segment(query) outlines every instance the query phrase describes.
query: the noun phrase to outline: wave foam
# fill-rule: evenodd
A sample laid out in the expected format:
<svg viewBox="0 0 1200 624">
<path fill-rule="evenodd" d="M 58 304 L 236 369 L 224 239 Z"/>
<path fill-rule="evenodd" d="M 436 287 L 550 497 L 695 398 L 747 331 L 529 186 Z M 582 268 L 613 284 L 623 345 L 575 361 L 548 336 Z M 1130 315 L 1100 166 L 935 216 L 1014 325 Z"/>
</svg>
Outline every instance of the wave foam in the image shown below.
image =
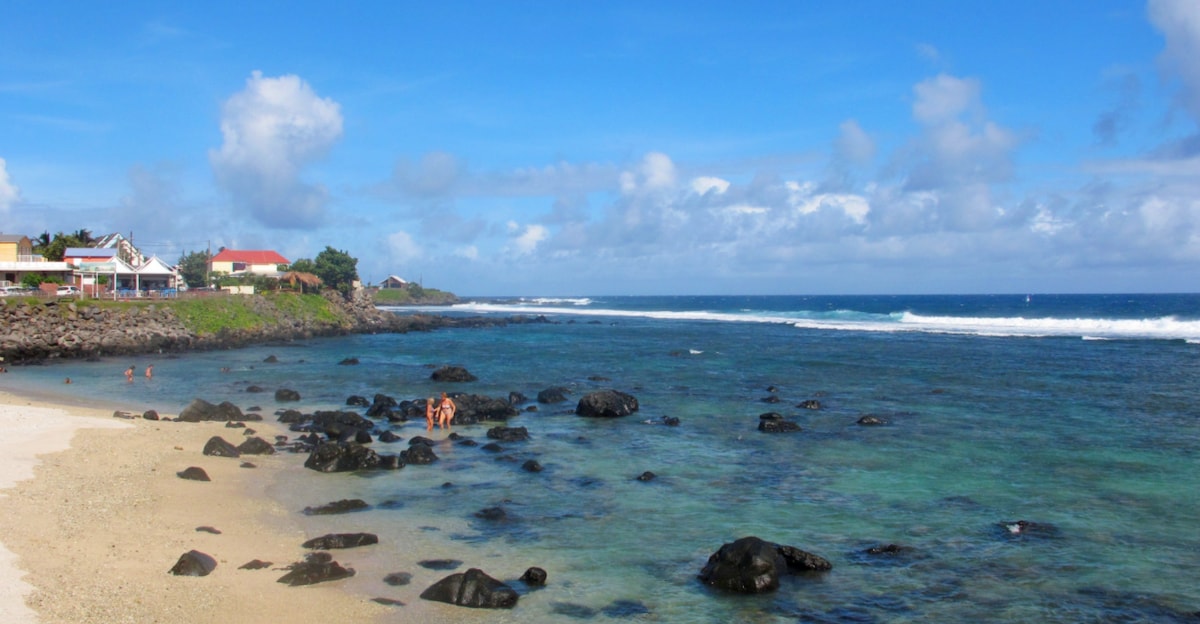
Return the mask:
<svg viewBox="0 0 1200 624">
<path fill-rule="evenodd" d="M 886 332 L 913 332 L 1001 337 L 1075 337 L 1088 340 L 1136 339 L 1183 340 L 1189 343 L 1200 343 L 1200 320 L 1179 320 L 1175 316 L 1141 319 L 986 317 L 967 317 L 923 315 L 905 311 L 886 314 L 865 313 L 853 310 L 765 312 L 743 309 L 733 312 L 653 310 L 628 310 L 588 307 L 592 300 L 581 298 L 543 298 L 530 300 L 539 314 L 691 321 L 791 324 L 795 328 L 834 331 Z M 493 313 L 525 314 L 531 312 L 531 306 L 523 302 L 515 303 L 468 302 L 451 306 L 454 311 L 484 314 Z"/>
</svg>

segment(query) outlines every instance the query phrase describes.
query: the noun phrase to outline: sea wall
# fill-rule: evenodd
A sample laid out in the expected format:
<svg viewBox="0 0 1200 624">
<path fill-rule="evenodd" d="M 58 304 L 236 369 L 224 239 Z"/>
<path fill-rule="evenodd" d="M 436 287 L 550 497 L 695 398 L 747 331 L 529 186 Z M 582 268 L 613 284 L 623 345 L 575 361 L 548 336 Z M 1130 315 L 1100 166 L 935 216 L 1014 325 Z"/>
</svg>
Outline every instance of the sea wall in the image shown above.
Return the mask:
<svg viewBox="0 0 1200 624">
<path fill-rule="evenodd" d="M 159 353 L 234 348 L 256 344 L 359 333 L 398 333 L 430 330 L 447 327 L 466 327 L 536 321 L 544 322 L 545 318 L 521 318 L 493 319 L 452 317 L 433 315 L 398 315 L 378 310 L 368 296 L 357 296 L 347 301 L 334 293 L 326 297 L 330 313 L 324 319 L 306 318 L 282 310 L 261 296 L 252 295 L 243 301 L 264 320 L 257 326 L 247 329 L 223 328 L 213 332 L 194 332 L 176 313 L 173 302 L 167 301 L 115 307 L 82 301 L 60 300 L 41 301 L 30 299 L 0 300 L 0 355 L 6 363 L 26 363 L 58 358 L 86 358 L 126 354 Z"/>
</svg>

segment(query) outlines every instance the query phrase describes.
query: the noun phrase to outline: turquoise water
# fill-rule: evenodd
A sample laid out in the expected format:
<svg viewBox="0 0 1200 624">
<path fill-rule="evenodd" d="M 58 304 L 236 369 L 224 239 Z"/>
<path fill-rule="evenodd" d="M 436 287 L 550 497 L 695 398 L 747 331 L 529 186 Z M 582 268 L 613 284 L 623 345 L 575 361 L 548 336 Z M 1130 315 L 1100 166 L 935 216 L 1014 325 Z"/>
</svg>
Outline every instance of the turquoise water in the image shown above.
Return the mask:
<svg viewBox="0 0 1200 624">
<path fill-rule="evenodd" d="M 380 546 L 344 555 L 360 571 L 346 589 L 413 602 L 424 587 L 448 573 L 418 567 L 420 559 L 453 558 L 509 581 L 534 564 L 549 571 L 548 587 L 524 595 L 516 611 L 497 614 L 435 609 L 434 615 L 502 622 L 552 622 L 620 617 L 649 622 L 912 622 L 976 620 L 994 622 L 1175 622 L 1200 609 L 1196 484 L 1200 475 L 1200 295 L 1032 296 L 977 297 L 731 297 L 520 299 L 476 301 L 447 311 L 452 314 L 544 313 L 552 323 L 400 335 L 357 336 L 218 352 L 22 367 L 0 382 L 175 413 L 194 397 L 276 410 L 272 395 L 245 393 L 247 385 L 297 388 L 305 410 L 341 407 L 351 394 L 415 399 L 445 390 L 498 396 L 567 385 L 573 400 L 516 416 L 509 424 L 528 428 L 532 439 L 496 453 L 439 441 L 439 463 L 368 475 L 322 475 L 296 467 L 274 489 L 291 509 L 356 496 L 376 505 L 370 512 L 301 521 L 313 532 L 367 530 L 380 534 Z M 798 547 L 831 559 L 835 570 L 819 576 L 791 578 L 773 595 L 747 597 L 713 594 L 696 581 L 697 572 L 720 545 L 747 534 Z M 588 420 L 569 413 L 582 393 L 607 386 L 635 395 L 642 410 L 620 420 Z M 804 427 L 800 433 L 768 435 L 756 431 L 759 413 L 776 411 Z M 480 381 L 450 386 L 430 381 L 431 365 L 465 365 Z M 1049 535 L 1014 536 L 1001 525 L 1020 519 L 1054 526 Z M 154 363 L 155 379 L 124 383 L 124 368 Z M 902 556 L 868 556 L 863 549 L 890 542 L 908 547 Z M 387 588 L 381 577 L 396 570 L 414 573 L 411 586 Z M 475 518 L 475 511 L 502 506 L 510 520 L 492 524 Z M 485 444 L 488 425 L 455 427 L 456 432 Z M 399 436 L 425 435 L 423 422 L 397 426 Z M 889 421 L 880 428 L 855 424 L 866 413 Z M 542 474 L 521 471 L 526 458 L 541 462 Z M 679 428 L 656 424 L 664 415 L 681 419 Z M 820 411 L 796 407 L 808 398 L 821 401 Z M 378 451 L 396 453 L 404 446 L 375 443 Z M 650 483 L 634 480 L 647 469 L 659 477 Z M 359 366 L 336 365 L 352 355 Z"/>
</svg>

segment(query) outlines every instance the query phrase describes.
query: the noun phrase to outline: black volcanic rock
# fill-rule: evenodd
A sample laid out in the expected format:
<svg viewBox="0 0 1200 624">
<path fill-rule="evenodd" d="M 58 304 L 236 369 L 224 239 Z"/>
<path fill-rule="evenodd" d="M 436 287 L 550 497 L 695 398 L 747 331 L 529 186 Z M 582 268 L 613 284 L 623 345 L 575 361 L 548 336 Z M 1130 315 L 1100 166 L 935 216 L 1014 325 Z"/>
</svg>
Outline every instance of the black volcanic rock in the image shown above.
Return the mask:
<svg viewBox="0 0 1200 624">
<path fill-rule="evenodd" d="M 609 389 L 589 393 L 581 398 L 577 405 L 575 413 L 581 416 L 607 418 L 627 416 L 637 411 L 639 407 L 637 399 L 631 395 L 615 390 Z"/>
<path fill-rule="evenodd" d="M 422 599 L 447 603 L 459 606 L 475 608 L 508 609 L 515 607 L 518 601 L 518 594 L 512 588 L 489 576 L 480 569 L 472 568 L 465 572 L 453 574 L 439 581 L 427 589 L 420 595 Z"/>
</svg>

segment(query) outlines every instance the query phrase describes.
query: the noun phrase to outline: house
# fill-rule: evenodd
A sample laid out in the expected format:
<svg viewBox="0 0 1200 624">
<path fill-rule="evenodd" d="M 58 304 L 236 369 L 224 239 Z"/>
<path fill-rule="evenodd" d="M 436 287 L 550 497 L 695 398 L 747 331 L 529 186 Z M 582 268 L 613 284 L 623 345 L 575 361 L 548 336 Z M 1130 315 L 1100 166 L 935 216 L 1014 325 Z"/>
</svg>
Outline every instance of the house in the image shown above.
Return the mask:
<svg viewBox="0 0 1200 624">
<path fill-rule="evenodd" d="M 411 283 L 395 275 L 390 275 L 381 282 L 379 287 L 385 289 L 404 289 L 409 287 Z"/>
<path fill-rule="evenodd" d="M 32 261 L 33 252 L 32 247 L 32 242 L 28 237 L 20 235 L 6 235 L 0 234 L 0 262 Z"/>
<path fill-rule="evenodd" d="M 90 247 L 82 248 L 72 248 L 64 249 L 63 258 L 64 262 L 72 266 L 77 268 L 84 264 L 102 263 L 109 262 L 118 257 L 118 250 L 114 248 L 100 249 Z"/>
<path fill-rule="evenodd" d="M 147 259 L 133 244 L 131 240 L 127 239 L 119 233 L 112 233 L 91 241 L 91 247 L 98 249 L 108 249 L 115 250 L 116 256 L 131 266 L 139 266 L 146 263 Z"/>
<path fill-rule="evenodd" d="M 210 260 L 210 272 L 215 273 L 222 273 L 232 275 L 254 274 L 261 275 L 278 276 L 280 265 L 290 265 L 291 261 L 272 250 L 236 250 L 226 249 L 221 251 Z"/>
<path fill-rule="evenodd" d="M 31 240 L 27 236 L 0 234 L 0 284 L 5 285 L 19 284 L 24 276 L 31 273 L 46 277 L 56 277 L 65 282 L 70 282 L 71 268 L 66 262 L 48 262 L 43 256 L 34 254 Z"/>
<path fill-rule="evenodd" d="M 76 281 L 72 282 L 89 294 L 98 295 L 105 291 L 131 296 L 159 295 L 166 291 L 172 295 L 180 279 L 177 268 L 167 264 L 156 256 L 144 259 L 142 263 L 134 265 L 121 258 L 117 248 L 100 249 L 90 248 L 67 248 L 64 252 L 64 260 L 74 269 Z"/>
</svg>

